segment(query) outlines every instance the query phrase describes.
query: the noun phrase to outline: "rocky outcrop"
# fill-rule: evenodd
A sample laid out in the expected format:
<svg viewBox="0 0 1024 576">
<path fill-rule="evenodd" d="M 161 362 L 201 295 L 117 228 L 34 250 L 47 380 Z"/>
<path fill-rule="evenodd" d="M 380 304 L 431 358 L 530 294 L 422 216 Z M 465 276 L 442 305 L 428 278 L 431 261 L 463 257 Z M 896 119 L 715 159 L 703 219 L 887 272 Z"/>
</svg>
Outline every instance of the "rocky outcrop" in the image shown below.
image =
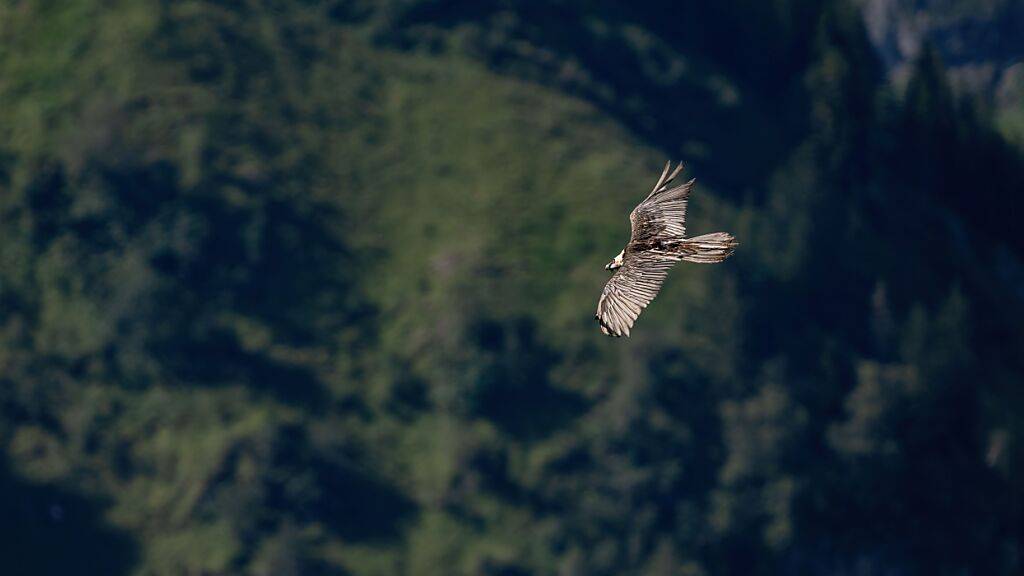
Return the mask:
<svg viewBox="0 0 1024 576">
<path fill-rule="evenodd" d="M 1024 105 L 1024 3 L 1017 0 L 859 0 L 869 36 L 894 81 L 900 86 L 905 80 L 910 65 L 928 44 L 937 50 L 948 67 L 951 81 L 958 91 L 968 91 L 984 98 L 1000 110 Z"/>
</svg>

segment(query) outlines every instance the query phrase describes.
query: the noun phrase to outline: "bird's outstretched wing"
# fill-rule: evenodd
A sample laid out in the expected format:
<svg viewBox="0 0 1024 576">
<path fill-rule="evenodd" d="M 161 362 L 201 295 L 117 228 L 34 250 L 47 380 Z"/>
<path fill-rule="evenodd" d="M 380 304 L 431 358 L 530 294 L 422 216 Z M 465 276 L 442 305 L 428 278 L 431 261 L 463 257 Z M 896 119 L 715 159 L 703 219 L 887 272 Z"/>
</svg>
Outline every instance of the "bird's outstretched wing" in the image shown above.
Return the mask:
<svg viewBox="0 0 1024 576">
<path fill-rule="evenodd" d="M 629 336 L 630 330 L 640 313 L 657 295 L 669 269 L 675 264 L 675 260 L 650 252 L 627 253 L 621 266 L 607 283 L 599 300 L 596 317 L 604 334 L 618 337 L 624 335 Z"/>
<path fill-rule="evenodd" d="M 694 184 L 694 180 L 675 186 L 670 185 L 683 169 L 683 164 L 679 163 L 670 175 L 671 162 L 668 162 L 660 178 L 652 191 L 630 214 L 631 230 L 630 244 L 637 243 L 644 244 L 651 240 L 682 240 L 685 235 L 685 216 L 688 196 Z"/>
</svg>

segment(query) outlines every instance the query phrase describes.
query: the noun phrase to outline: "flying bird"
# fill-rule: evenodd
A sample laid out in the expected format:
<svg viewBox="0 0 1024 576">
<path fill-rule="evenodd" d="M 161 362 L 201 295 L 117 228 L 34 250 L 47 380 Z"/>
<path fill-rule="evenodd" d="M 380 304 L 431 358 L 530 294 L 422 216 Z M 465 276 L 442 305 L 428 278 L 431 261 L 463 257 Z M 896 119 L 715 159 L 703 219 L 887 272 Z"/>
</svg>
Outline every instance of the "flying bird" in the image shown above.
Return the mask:
<svg viewBox="0 0 1024 576">
<path fill-rule="evenodd" d="M 731 255 L 738 244 L 731 234 L 723 232 L 712 233 L 690 238 L 685 238 L 685 214 L 688 197 L 696 180 L 673 186 L 673 182 L 683 169 L 682 162 L 670 173 L 670 160 L 652 191 L 630 214 L 631 236 L 626 246 L 605 268 L 615 272 L 604 288 L 597 307 L 596 318 L 603 333 L 610 336 L 629 336 L 631 328 L 643 309 L 655 298 L 668 272 L 676 262 L 720 263 Z"/>
</svg>

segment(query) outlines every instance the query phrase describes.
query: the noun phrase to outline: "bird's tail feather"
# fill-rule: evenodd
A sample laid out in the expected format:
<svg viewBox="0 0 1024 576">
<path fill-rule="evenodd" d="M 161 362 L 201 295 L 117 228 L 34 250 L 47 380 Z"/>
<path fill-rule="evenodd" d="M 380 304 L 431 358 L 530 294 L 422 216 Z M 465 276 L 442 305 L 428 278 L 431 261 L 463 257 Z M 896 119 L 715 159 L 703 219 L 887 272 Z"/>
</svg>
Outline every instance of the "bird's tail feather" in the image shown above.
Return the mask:
<svg viewBox="0 0 1024 576">
<path fill-rule="evenodd" d="M 734 237 L 724 232 L 716 232 L 687 239 L 680 243 L 680 258 L 685 261 L 699 263 L 719 263 L 731 256 L 738 244 Z"/>
</svg>

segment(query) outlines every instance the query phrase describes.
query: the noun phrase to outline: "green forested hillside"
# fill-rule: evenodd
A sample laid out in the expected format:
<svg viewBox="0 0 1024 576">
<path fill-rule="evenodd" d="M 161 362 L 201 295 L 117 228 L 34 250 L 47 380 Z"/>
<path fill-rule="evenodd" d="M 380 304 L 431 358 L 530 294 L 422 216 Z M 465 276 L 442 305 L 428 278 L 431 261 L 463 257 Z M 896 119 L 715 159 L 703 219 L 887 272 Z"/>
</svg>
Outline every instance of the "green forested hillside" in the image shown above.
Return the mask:
<svg viewBox="0 0 1024 576">
<path fill-rule="evenodd" d="M 1022 569 L 1021 415 L 1024 410 L 1024 239 L 1019 230 L 1024 163 L 983 107 L 951 92 L 938 54 L 925 51 L 903 92 L 888 87 L 854 2 L 787 0 L 664 3 L 361 1 L 17 0 L 0 3 L 0 521 L 4 574 L 688 575 L 741 574 L 1015 574 Z M 628 215 L 669 158 L 682 158 L 699 182 L 687 215 L 689 234 L 728 230 L 742 242 L 736 256 L 718 266 L 679 265 L 627 341 L 602 337 L 592 317 L 610 259 L 628 238 Z"/>
</svg>

